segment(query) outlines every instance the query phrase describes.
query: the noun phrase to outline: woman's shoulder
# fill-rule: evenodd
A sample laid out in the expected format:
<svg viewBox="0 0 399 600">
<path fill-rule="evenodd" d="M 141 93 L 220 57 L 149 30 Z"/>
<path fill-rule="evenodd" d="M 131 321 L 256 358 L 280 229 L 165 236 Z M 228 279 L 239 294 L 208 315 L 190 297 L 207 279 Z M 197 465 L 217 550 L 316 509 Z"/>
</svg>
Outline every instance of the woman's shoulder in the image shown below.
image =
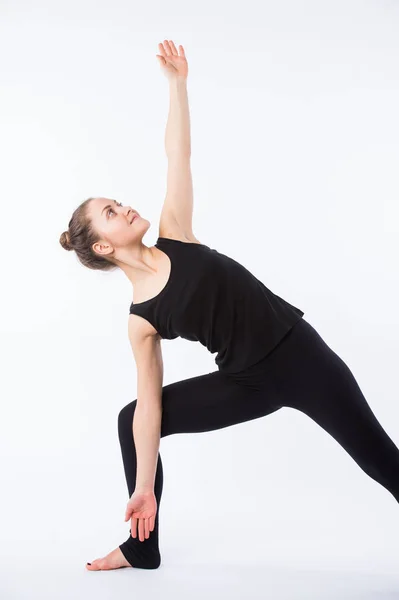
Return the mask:
<svg viewBox="0 0 399 600">
<path fill-rule="evenodd" d="M 181 229 L 177 223 L 171 222 L 170 220 L 166 223 L 164 222 L 160 224 L 159 229 L 159 238 L 164 239 L 169 239 L 182 242 L 189 243 L 196 243 L 201 245 L 201 242 L 196 238 L 192 232 L 186 233 Z"/>
</svg>

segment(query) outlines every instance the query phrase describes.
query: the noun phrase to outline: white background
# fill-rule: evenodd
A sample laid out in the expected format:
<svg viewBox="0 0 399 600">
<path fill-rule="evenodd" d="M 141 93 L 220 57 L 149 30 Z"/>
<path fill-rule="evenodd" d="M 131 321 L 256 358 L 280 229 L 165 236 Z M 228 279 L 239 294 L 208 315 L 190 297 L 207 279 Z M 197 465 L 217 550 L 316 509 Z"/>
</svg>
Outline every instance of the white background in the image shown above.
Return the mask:
<svg viewBox="0 0 399 600">
<path fill-rule="evenodd" d="M 117 413 L 136 397 L 136 370 L 127 335 L 127 319 L 133 288 L 122 272 L 106 273 L 87 270 L 58 244 L 74 209 L 89 196 L 112 197 L 134 208 L 152 224 L 143 243 L 154 245 L 166 186 L 167 160 L 163 142 L 168 110 L 168 84 L 156 58 L 159 43 L 166 38 L 184 46 L 189 66 L 188 90 L 190 103 L 194 197 L 193 231 L 200 241 L 241 262 L 277 294 L 304 311 L 304 316 L 350 367 L 378 419 L 395 443 L 399 444 L 399 294 L 398 267 L 399 5 L 392 0 L 372 1 L 187 2 L 67 1 L 4 2 L 0 2 L 1 236 L 1 431 L 2 481 L 0 594 L 2 598 L 154 597 L 267 598 L 398 598 L 399 507 L 390 493 L 366 475 L 332 437 L 302 413 L 286 408 L 264 418 L 213 432 L 172 436 L 161 440 L 164 482 L 160 520 L 161 568 L 156 571 L 126 569 L 110 572 L 87 572 L 85 563 L 108 553 L 129 536 L 124 514 L 128 497 L 117 434 Z M 199 344 L 180 339 L 162 342 L 165 369 L 164 384 L 215 370 L 214 356 Z"/>
</svg>

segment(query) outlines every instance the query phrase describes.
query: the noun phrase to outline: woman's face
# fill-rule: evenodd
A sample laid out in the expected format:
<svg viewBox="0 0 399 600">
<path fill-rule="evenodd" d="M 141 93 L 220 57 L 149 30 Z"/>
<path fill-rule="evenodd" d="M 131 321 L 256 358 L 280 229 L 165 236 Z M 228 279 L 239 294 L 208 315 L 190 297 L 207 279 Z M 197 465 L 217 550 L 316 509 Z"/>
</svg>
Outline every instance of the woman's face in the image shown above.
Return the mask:
<svg viewBox="0 0 399 600">
<path fill-rule="evenodd" d="M 115 250 L 131 246 L 140 241 L 150 225 L 149 221 L 142 218 L 137 211 L 115 200 L 106 198 L 94 198 L 90 203 L 88 209 L 88 214 L 93 227 L 98 234 L 100 239 L 94 246 L 96 252 L 104 253 L 109 253 L 110 249 L 109 246 L 112 246 L 111 250 Z M 107 248 L 101 248 L 107 244 Z"/>
</svg>

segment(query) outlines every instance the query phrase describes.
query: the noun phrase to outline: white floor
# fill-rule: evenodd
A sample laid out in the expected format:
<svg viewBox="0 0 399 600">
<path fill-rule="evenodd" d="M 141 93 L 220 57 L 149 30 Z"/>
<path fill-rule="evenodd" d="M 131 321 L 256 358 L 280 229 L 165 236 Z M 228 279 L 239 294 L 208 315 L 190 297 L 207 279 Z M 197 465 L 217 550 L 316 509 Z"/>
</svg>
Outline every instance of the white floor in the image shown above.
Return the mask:
<svg viewBox="0 0 399 600">
<path fill-rule="evenodd" d="M 344 568 L 331 564 L 321 564 L 317 567 L 300 567 L 290 563 L 274 565 L 266 561 L 240 564 L 236 562 L 224 559 L 209 562 L 197 560 L 185 552 L 185 559 L 180 555 L 178 563 L 176 554 L 166 557 L 163 565 L 156 572 L 131 569 L 122 569 L 115 571 L 88 572 L 73 560 L 56 561 L 54 557 L 39 561 L 35 557 L 27 564 L 8 564 L 1 577 L 1 600 L 21 599 L 60 600 L 96 598 L 96 600 L 120 598 L 152 598 L 193 600 L 205 598 L 212 599 L 226 598 L 241 600 L 267 598 L 275 600 L 334 600 L 393 600 L 399 598 L 399 575 L 391 568 L 374 567 L 365 561 L 362 565 L 348 565 Z"/>
<path fill-rule="evenodd" d="M 391 600 L 399 599 L 399 560 L 394 535 L 384 544 L 381 537 L 367 543 L 363 536 L 342 545 L 341 551 L 336 547 L 340 532 L 325 539 L 318 538 L 314 530 L 302 541 L 287 536 L 278 540 L 275 530 L 271 529 L 269 542 L 265 538 L 259 545 L 253 536 L 248 536 L 249 547 L 245 548 L 243 536 L 237 535 L 237 540 L 222 527 L 221 535 L 213 540 L 202 531 L 190 532 L 191 543 L 182 532 L 172 540 L 169 532 L 165 533 L 170 543 L 161 543 L 162 563 L 160 568 L 154 571 L 129 568 L 112 571 L 88 572 L 84 562 L 101 556 L 105 545 L 99 541 L 85 540 L 85 550 L 69 542 L 65 544 L 55 543 L 49 552 L 39 545 L 32 549 L 29 544 L 14 549 L 2 562 L 0 585 L 0 600 L 74 600 L 95 598 L 96 600 L 132 598 L 185 600 L 216 599 L 244 600 L 269 598 L 273 600 Z M 100 548 L 99 554 L 87 549 L 96 545 Z"/>
</svg>

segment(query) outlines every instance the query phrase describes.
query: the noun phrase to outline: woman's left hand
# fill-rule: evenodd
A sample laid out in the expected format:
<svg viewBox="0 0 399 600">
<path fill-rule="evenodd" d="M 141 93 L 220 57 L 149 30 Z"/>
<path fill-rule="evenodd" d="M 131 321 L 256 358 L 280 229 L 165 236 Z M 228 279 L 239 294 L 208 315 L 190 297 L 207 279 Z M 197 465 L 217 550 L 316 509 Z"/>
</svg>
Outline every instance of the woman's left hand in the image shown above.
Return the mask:
<svg viewBox="0 0 399 600">
<path fill-rule="evenodd" d="M 125 522 L 131 517 L 131 534 L 133 538 L 137 538 L 137 526 L 138 528 L 139 540 L 142 541 L 149 538 L 150 532 L 154 530 L 155 524 L 155 518 L 157 510 L 157 503 L 155 495 L 153 491 L 135 491 L 128 502 L 125 514 Z"/>
<path fill-rule="evenodd" d="M 160 43 L 158 45 L 161 55 L 156 55 L 163 69 L 165 75 L 169 80 L 177 78 L 187 79 L 188 75 L 188 65 L 183 47 L 184 46 L 179 45 L 179 54 L 172 40 L 164 40 L 164 44 Z"/>
</svg>

